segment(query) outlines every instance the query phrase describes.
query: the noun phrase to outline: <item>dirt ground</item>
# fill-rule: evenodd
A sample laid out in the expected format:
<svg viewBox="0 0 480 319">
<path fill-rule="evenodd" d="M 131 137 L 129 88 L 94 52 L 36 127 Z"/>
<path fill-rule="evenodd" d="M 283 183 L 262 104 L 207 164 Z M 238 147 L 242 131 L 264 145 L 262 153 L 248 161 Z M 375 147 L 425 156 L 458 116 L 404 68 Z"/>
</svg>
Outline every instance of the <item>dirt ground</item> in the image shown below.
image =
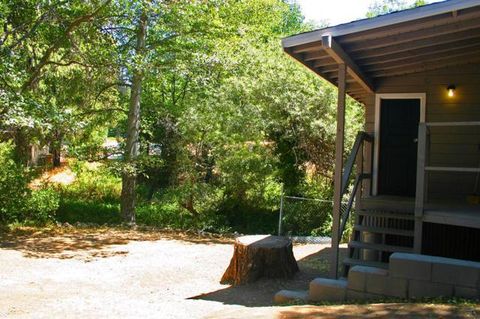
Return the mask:
<svg viewBox="0 0 480 319">
<path fill-rule="evenodd" d="M 162 232 L 147 232 L 104 229 L 88 230 L 66 229 L 60 228 L 49 231 L 38 231 L 30 229 L 12 234 L 3 234 L 0 238 L 0 318 L 337 318 L 371 318 L 380 316 L 386 318 L 428 318 L 465 317 L 475 318 L 480 311 L 475 307 L 461 307 L 430 305 L 389 304 L 371 305 L 272 307 L 272 297 L 279 289 L 307 289 L 309 280 L 326 273 L 329 250 L 325 245 L 295 245 L 294 252 L 301 270 L 293 280 L 261 280 L 253 284 L 237 287 L 219 285 L 219 279 L 227 267 L 233 252 L 232 239 Z"/>
</svg>

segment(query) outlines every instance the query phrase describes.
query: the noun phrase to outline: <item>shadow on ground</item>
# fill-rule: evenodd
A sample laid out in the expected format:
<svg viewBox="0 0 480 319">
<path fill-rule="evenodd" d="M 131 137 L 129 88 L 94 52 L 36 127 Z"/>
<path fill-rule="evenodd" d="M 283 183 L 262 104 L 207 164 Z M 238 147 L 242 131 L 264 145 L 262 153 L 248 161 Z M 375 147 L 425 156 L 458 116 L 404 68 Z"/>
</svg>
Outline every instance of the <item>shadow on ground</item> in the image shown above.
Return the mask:
<svg viewBox="0 0 480 319">
<path fill-rule="evenodd" d="M 289 319 L 312 318 L 368 319 L 373 318 L 389 319 L 393 318 L 400 319 L 441 318 L 449 319 L 458 318 L 478 318 L 480 307 L 476 305 L 452 305 L 430 304 L 396 303 L 385 303 L 383 304 L 349 305 L 323 306 L 300 306 L 278 307 L 248 308 L 229 310 L 210 314 L 204 319 L 239 319 L 248 318 L 253 319 L 268 318 Z"/>
<path fill-rule="evenodd" d="M 300 271 L 291 279 L 261 279 L 253 283 L 236 286 L 230 286 L 226 288 L 212 292 L 203 294 L 189 298 L 190 299 L 197 299 L 221 302 L 225 304 L 237 305 L 241 305 L 249 307 L 264 307 L 273 305 L 273 297 L 275 293 L 282 289 L 295 290 L 307 290 L 310 281 L 317 277 L 328 276 L 328 270 L 329 260 L 331 252 L 331 248 L 325 248 L 317 252 L 305 257 L 297 261 Z M 340 258 L 347 255 L 347 248 L 342 248 L 340 252 Z M 256 296 L 255 300 L 251 296 Z"/>
<path fill-rule="evenodd" d="M 343 319 L 366 318 L 380 318 L 417 319 L 424 318 L 477 318 L 480 314 L 478 306 L 443 305 L 433 304 L 394 303 L 393 303 L 386 303 L 382 304 L 354 305 L 326 306 L 313 306 L 291 307 L 284 310 L 280 310 L 277 317 L 283 319 L 292 318 L 339 318 Z"/>
<path fill-rule="evenodd" d="M 102 257 L 102 258 L 120 255 L 127 255 L 128 251 L 106 249 L 114 245 L 124 245 L 131 241 L 154 241 L 164 239 L 175 240 L 179 240 L 193 244 L 229 244 L 233 242 L 233 239 L 211 235 L 202 235 L 170 231 L 143 231 L 127 229 L 97 228 L 76 228 L 64 227 L 46 228 L 42 229 L 25 227 L 17 229 L 14 231 L 4 231 L 0 232 L 0 248 L 16 250 L 22 252 L 25 257 L 36 258 L 54 258 L 67 259 L 76 258 L 85 259 Z"/>
</svg>

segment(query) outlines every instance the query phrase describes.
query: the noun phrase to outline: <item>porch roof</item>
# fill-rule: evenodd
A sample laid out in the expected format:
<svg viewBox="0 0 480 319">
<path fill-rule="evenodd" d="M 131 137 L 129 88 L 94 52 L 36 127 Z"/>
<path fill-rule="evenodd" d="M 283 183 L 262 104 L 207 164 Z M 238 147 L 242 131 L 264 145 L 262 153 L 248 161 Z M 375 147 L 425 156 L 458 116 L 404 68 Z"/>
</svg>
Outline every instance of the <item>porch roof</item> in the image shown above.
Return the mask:
<svg viewBox="0 0 480 319">
<path fill-rule="evenodd" d="M 282 39 L 282 46 L 288 54 L 325 79 L 338 86 L 338 64 L 347 65 L 347 94 L 361 102 L 370 94 L 375 92 L 375 83 L 381 78 L 397 76 L 459 65 L 480 63 L 480 0 L 449 0 L 416 8 L 396 12 L 369 19 L 365 19 L 296 35 Z"/>
</svg>

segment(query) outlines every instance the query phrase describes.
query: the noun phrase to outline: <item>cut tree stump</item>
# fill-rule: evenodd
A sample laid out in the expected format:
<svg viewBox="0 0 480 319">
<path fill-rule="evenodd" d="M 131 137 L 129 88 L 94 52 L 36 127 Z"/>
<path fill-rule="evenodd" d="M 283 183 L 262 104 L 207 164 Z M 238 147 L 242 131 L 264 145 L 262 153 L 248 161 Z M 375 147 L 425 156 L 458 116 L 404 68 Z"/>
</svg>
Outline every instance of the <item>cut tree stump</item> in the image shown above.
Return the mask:
<svg viewBox="0 0 480 319">
<path fill-rule="evenodd" d="M 284 237 L 265 235 L 255 235 L 253 236 L 245 236 L 237 238 L 234 245 L 234 253 L 229 266 L 222 277 L 220 283 L 238 285 L 252 282 L 262 277 L 273 278 L 291 278 L 299 269 L 293 254 L 292 243 L 290 239 Z"/>
</svg>

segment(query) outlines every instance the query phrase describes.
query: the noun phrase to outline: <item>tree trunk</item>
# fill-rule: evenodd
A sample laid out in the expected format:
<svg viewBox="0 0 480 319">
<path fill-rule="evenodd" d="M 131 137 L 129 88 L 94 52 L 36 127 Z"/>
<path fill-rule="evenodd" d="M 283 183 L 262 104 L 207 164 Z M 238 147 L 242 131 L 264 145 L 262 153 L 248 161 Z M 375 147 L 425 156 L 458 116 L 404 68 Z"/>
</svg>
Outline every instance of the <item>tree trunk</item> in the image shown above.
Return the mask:
<svg viewBox="0 0 480 319">
<path fill-rule="evenodd" d="M 236 239 L 234 247 L 234 253 L 229 266 L 225 272 L 220 282 L 223 284 L 229 284 L 238 285 L 248 283 L 255 281 L 261 277 L 274 278 L 291 278 L 299 269 L 293 254 L 292 245 L 292 241 L 284 237 L 264 235 L 258 235 L 254 236 L 244 236 Z"/>
<path fill-rule="evenodd" d="M 130 100 L 130 104 L 128 118 L 126 140 L 126 147 L 124 157 L 126 167 L 122 176 L 121 212 L 124 219 L 127 223 L 135 224 L 135 198 L 136 180 L 137 176 L 135 166 L 135 161 L 139 153 L 139 138 L 140 116 L 140 110 L 142 86 L 143 74 L 143 66 L 137 65 L 133 71 L 133 75 Z M 137 31 L 136 56 L 143 57 L 145 50 L 147 20 L 147 16 L 144 11 L 141 15 Z"/>
<path fill-rule="evenodd" d="M 52 142 L 51 146 L 52 160 L 53 167 L 60 167 L 61 165 L 61 151 L 63 139 L 63 134 L 57 132 L 54 137 L 56 139 Z"/>
<path fill-rule="evenodd" d="M 16 162 L 26 166 L 30 163 L 32 159 L 31 152 L 31 148 L 30 139 L 28 135 L 23 128 L 18 128 L 20 129 L 15 130 L 14 139 L 15 146 L 14 151 L 14 156 Z"/>
</svg>

